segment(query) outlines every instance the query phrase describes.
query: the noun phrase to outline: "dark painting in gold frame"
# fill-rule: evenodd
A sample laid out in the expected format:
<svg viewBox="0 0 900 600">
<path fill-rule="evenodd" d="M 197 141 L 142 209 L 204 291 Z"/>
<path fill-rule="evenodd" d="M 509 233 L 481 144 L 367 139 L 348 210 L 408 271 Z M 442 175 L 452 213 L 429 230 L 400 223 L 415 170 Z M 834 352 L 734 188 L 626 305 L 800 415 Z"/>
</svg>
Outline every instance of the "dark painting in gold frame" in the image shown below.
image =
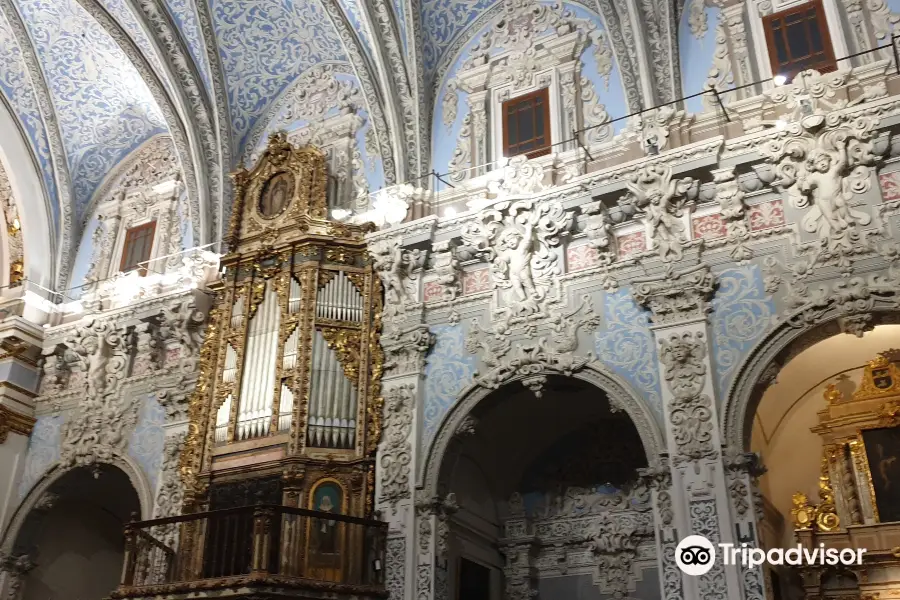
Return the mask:
<svg viewBox="0 0 900 600">
<path fill-rule="evenodd" d="M 271 177 L 266 183 L 260 195 L 258 208 L 260 215 L 267 218 L 271 218 L 280 215 L 289 206 L 294 194 L 294 177 L 292 173 L 288 172 L 280 172 Z"/>
<path fill-rule="evenodd" d="M 871 483 L 878 515 L 880 522 L 893 522 L 900 521 L 900 428 L 896 427 L 863 430 L 862 435 L 871 479 Z"/>
</svg>

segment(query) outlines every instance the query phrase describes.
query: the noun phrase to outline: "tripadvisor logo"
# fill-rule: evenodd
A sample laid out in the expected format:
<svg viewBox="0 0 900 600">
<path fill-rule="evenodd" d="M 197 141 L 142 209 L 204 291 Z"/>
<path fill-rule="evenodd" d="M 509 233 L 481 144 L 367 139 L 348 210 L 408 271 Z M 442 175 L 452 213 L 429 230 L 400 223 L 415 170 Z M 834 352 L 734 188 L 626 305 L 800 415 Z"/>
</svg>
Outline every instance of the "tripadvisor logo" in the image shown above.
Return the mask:
<svg viewBox="0 0 900 600">
<path fill-rule="evenodd" d="M 834 566 L 838 565 L 853 566 L 860 566 L 866 549 L 846 549 L 827 548 L 821 543 L 818 548 L 807 548 L 800 545 L 787 549 L 776 548 L 766 551 L 760 548 L 751 547 L 745 543 L 738 546 L 731 543 L 718 543 L 719 554 L 711 542 L 703 536 L 692 535 L 683 539 L 676 548 L 675 556 L 676 564 L 686 575 L 699 576 L 708 573 L 714 565 L 718 555 L 726 566 L 739 565 L 749 568 L 755 568 L 766 563 L 775 566 L 787 565 L 798 566 L 807 565 Z"/>
</svg>

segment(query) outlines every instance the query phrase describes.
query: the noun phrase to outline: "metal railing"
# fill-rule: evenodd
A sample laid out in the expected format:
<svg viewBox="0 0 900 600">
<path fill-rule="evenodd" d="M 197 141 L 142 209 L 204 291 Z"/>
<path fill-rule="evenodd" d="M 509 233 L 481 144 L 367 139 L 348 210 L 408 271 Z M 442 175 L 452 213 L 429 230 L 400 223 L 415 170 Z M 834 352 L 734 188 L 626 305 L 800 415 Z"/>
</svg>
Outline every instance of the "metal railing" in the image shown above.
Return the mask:
<svg viewBox="0 0 900 600">
<path fill-rule="evenodd" d="M 138 597 L 162 587 L 168 590 L 201 581 L 209 588 L 224 588 L 234 581 L 252 579 L 280 580 L 300 588 L 304 582 L 362 589 L 380 596 L 384 589 L 383 569 L 387 524 L 383 522 L 324 512 L 274 505 L 255 505 L 130 523 L 125 530 L 126 543 L 123 574 L 114 598 Z"/>
</svg>

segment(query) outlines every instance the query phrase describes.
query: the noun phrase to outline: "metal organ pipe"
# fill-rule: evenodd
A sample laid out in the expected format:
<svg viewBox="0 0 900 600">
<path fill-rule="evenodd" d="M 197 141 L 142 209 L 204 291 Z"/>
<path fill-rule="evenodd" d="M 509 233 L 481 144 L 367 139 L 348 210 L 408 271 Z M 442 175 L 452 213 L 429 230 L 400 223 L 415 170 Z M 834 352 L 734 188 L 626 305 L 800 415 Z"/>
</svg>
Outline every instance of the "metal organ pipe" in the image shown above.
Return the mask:
<svg viewBox="0 0 900 600">
<path fill-rule="evenodd" d="M 313 359 L 310 398 L 310 409 L 307 434 L 308 445 L 312 447 L 335 448 L 350 447 L 354 443 L 356 422 L 355 415 L 357 408 L 357 395 L 355 383 L 347 378 L 334 350 L 330 349 L 320 330 L 316 330 L 313 343 Z"/>
<path fill-rule="evenodd" d="M 223 373 L 223 383 L 231 383 L 235 381 L 237 369 L 237 353 L 231 344 L 227 344 L 225 362 Z"/>
<path fill-rule="evenodd" d="M 238 440 L 268 435 L 273 406 L 274 382 L 278 347 L 280 314 L 278 298 L 271 281 L 266 282 L 263 301 L 258 307 L 249 327 L 247 354 L 244 359 L 238 419 Z"/>
<path fill-rule="evenodd" d="M 231 320 L 231 328 L 240 328 L 243 322 L 244 310 L 244 296 L 240 295 L 235 301 L 233 305 Z"/>
<path fill-rule="evenodd" d="M 361 322 L 363 310 L 363 298 L 353 283 L 343 272 L 339 272 L 324 286 L 317 291 L 316 317 L 327 319 L 354 322 Z"/>
<path fill-rule="evenodd" d="M 229 394 L 217 411 L 215 433 L 215 442 L 222 442 L 226 441 L 228 424 L 230 419 L 230 415 L 232 403 L 232 395 Z"/>
<path fill-rule="evenodd" d="M 321 382 L 322 348 L 324 344 L 324 340 L 320 331 L 316 330 L 313 340 L 313 348 L 310 403 L 308 425 L 308 443 L 313 446 L 318 445 L 321 433 L 321 428 L 323 424 L 321 421 L 321 411 L 319 401 Z"/>
<path fill-rule="evenodd" d="M 299 311 L 301 299 L 301 290 L 299 282 L 291 276 L 290 281 L 290 290 L 288 310 L 291 315 Z"/>
</svg>

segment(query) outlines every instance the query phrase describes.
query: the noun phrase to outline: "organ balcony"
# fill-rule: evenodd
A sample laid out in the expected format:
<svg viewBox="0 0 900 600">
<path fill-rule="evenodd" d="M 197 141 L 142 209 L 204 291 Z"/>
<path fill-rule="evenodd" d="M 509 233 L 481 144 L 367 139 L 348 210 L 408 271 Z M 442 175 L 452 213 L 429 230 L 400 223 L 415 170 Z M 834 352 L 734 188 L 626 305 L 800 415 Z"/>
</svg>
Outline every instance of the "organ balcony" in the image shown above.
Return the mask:
<svg viewBox="0 0 900 600">
<path fill-rule="evenodd" d="M 198 383 L 190 400 L 188 432 L 179 458 L 183 499 L 172 500 L 158 519 L 129 524 L 122 580 L 113 598 L 178 598 L 206 594 L 220 598 L 378 598 L 386 596 L 382 568 L 387 524 L 374 521 L 375 455 L 381 432 L 381 377 L 383 357 L 379 342 L 383 306 L 381 285 L 366 249 L 366 227 L 328 221 L 326 201 L 327 167 L 324 154 L 313 147 L 296 148 L 287 143 L 284 134 L 275 134 L 254 169 L 235 173 L 236 198 L 221 279 L 209 288 L 215 293 L 198 366 Z"/>
<path fill-rule="evenodd" d="M 383 568 L 387 523 L 343 515 L 283 506 L 261 504 L 130 523 L 126 529 L 126 552 L 121 584 L 110 598 L 183 598 L 206 594 L 221 598 L 317 598 L 325 592 L 329 598 L 365 599 L 386 597 Z"/>
</svg>

